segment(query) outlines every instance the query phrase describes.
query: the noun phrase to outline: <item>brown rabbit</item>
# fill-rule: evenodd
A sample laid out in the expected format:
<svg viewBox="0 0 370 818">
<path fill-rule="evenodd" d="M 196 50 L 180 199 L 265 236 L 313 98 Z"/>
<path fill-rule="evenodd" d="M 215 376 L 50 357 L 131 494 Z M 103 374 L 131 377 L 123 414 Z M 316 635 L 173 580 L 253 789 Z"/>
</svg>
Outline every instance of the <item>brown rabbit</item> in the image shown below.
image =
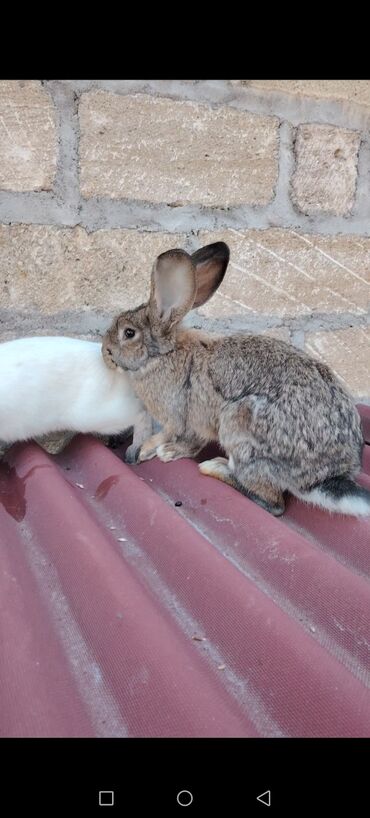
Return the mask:
<svg viewBox="0 0 370 818">
<path fill-rule="evenodd" d="M 370 492 L 357 485 L 352 478 L 360 471 L 363 440 L 359 415 L 349 396 L 328 367 L 287 344 L 271 338 L 241 333 L 232 336 L 220 337 L 185 328 L 180 323 L 188 311 L 205 303 L 221 283 L 229 260 L 229 249 L 222 241 L 197 250 L 192 256 L 177 248 L 158 256 L 153 268 L 149 302 L 118 316 L 104 337 L 103 355 L 107 365 L 120 367 L 130 374 L 133 388 L 151 413 L 163 425 L 163 431 L 147 440 L 138 452 L 138 461 L 157 456 L 164 461 L 195 456 L 209 441 L 218 441 L 228 455 L 228 460 L 220 457 L 204 462 L 199 467 L 202 473 L 218 478 L 230 484 L 275 515 L 281 515 L 284 510 L 283 491 L 288 490 L 298 497 L 329 510 L 356 515 L 370 514 Z"/>
</svg>

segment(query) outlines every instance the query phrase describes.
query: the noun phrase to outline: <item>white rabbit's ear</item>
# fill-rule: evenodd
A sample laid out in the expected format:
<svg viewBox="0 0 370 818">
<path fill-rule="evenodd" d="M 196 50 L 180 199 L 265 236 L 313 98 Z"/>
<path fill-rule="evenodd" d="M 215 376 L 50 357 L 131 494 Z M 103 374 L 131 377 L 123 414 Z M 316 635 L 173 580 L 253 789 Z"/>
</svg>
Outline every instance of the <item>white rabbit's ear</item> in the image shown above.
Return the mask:
<svg viewBox="0 0 370 818">
<path fill-rule="evenodd" d="M 195 308 L 200 306 L 208 301 L 221 284 L 225 274 L 228 265 L 230 254 L 229 247 L 223 242 L 218 242 L 206 246 L 198 250 L 191 256 L 191 260 L 195 268 L 196 274 L 197 291 L 193 306 Z"/>
<path fill-rule="evenodd" d="M 178 249 L 173 249 L 162 254 L 158 257 L 153 267 L 151 281 L 151 292 L 149 302 L 149 309 L 152 319 L 159 321 L 168 328 L 180 321 L 188 311 L 192 308 L 196 291 L 195 270 L 191 258 L 185 251 Z"/>
</svg>

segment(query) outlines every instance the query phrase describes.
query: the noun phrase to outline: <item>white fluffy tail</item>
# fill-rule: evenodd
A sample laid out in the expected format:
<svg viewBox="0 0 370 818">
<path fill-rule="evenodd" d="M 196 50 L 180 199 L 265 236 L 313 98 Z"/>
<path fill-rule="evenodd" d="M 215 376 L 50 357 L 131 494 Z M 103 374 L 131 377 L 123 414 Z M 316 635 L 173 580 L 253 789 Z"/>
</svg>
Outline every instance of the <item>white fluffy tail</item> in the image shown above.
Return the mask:
<svg viewBox="0 0 370 818">
<path fill-rule="evenodd" d="M 296 494 L 299 498 L 307 502 L 333 512 L 356 516 L 370 516 L 370 492 L 357 484 L 350 477 L 342 475 L 327 479 L 313 488 L 309 491 Z"/>
</svg>

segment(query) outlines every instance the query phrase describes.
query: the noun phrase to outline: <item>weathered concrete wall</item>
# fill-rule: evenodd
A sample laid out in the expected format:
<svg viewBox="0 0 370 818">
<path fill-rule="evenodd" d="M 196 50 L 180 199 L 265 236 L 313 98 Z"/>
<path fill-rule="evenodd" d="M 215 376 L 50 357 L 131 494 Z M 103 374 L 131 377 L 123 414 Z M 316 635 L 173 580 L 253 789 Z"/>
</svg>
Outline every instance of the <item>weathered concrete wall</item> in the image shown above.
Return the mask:
<svg viewBox="0 0 370 818">
<path fill-rule="evenodd" d="M 289 81 L 267 80 L 145 81 L 1 81 L 0 91 L 0 339 L 45 332 L 97 337 L 116 311 L 139 303 L 147 296 L 150 265 L 157 254 L 175 245 L 191 250 L 207 242 L 224 238 L 232 248 L 231 264 L 223 285 L 210 303 L 192 317 L 194 324 L 219 330 L 246 329 L 277 334 L 329 363 L 357 397 L 370 403 L 370 81 Z"/>
</svg>

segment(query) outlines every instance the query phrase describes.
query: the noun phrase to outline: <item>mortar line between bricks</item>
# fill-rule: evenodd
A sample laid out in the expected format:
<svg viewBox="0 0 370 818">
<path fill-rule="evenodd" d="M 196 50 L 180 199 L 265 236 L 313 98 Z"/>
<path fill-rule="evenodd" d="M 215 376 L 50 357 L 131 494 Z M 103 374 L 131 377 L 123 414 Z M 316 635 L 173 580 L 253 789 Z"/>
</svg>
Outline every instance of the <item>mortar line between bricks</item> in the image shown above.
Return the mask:
<svg viewBox="0 0 370 818">
<path fill-rule="evenodd" d="M 360 144 L 358 154 L 358 159 L 356 183 L 355 200 L 353 211 L 353 218 L 364 217 L 370 222 L 370 204 L 369 200 L 370 190 L 370 135 L 368 129 L 365 134 L 360 134 Z"/>
<path fill-rule="evenodd" d="M 7 192 L 0 192 L 0 224 L 23 224 L 39 226 L 57 227 L 61 229 L 81 227 L 88 233 L 94 233 L 100 230 L 129 230 L 150 233 L 186 233 L 204 230 L 213 231 L 233 228 L 240 231 L 251 229 L 264 231 L 273 228 L 281 230 L 298 230 L 309 235 L 326 236 L 344 235 L 370 238 L 370 217 L 343 224 L 340 217 L 330 217 L 322 224 L 318 224 L 310 217 L 296 217 L 293 223 L 278 217 L 273 218 L 273 207 L 267 207 L 263 213 L 254 213 L 250 207 L 241 208 L 247 212 L 244 217 L 230 212 L 227 217 L 214 213 L 205 213 L 203 208 L 195 206 L 180 218 L 174 219 L 165 204 L 152 207 L 146 203 L 134 201 L 129 202 L 97 200 L 77 206 L 88 211 L 87 216 L 72 216 L 52 195 L 41 193 L 11 193 Z"/>
<path fill-rule="evenodd" d="M 246 205 L 231 208 L 226 211 L 206 208 L 201 205 L 190 205 L 175 209 L 165 204 L 152 204 L 141 200 L 111 199 L 100 197 L 81 199 L 79 204 L 71 205 L 60 203 L 53 194 L 27 192 L 23 193 L 4 191 L 0 193 L 0 224 L 24 224 L 45 225 L 64 228 L 80 226 L 89 233 L 104 229 L 126 229 L 147 232 L 190 232 L 224 230 L 231 228 L 241 231 L 248 229 L 265 230 L 272 228 L 284 230 L 297 230 L 310 235 L 356 235 L 370 238 L 370 217 L 347 218 L 334 216 L 307 216 L 295 214 L 286 200 L 283 205 L 280 191 L 273 202 L 263 208 Z M 289 213 L 284 213 L 284 206 Z"/>
<path fill-rule="evenodd" d="M 80 201 L 80 192 L 77 160 L 78 156 L 79 132 L 78 105 L 79 95 L 66 84 L 60 81 L 42 82 L 44 88 L 49 95 L 57 114 L 58 129 L 57 127 L 58 145 L 57 170 L 53 194 L 62 209 L 66 204 L 70 212 L 68 217 L 77 220 Z"/>
<path fill-rule="evenodd" d="M 135 200 L 112 200 L 98 198 L 84 201 L 76 207 L 82 211 L 76 216 L 75 209 L 60 203 L 53 195 L 44 193 L 16 193 L 7 191 L 0 193 L 0 224 L 43 225 L 62 229 L 80 227 L 91 233 L 104 229 L 126 229 L 141 232 L 196 233 L 202 230 L 213 231 L 233 228 L 241 232 L 248 229 L 263 230 L 274 228 L 282 230 L 298 230 L 309 235 L 327 236 L 332 235 L 360 236 L 366 238 L 370 238 L 370 217 L 351 220 L 340 217 L 320 217 L 296 216 L 285 220 L 277 210 L 277 203 L 272 203 L 258 212 L 251 206 L 244 206 L 231 209 L 226 215 L 219 210 L 210 210 L 197 205 L 180 208 L 171 208 L 165 204 L 157 205 Z"/>
<path fill-rule="evenodd" d="M 243 312 L 227 316 L 209 317 L 195 311 L 189 314 L 188 321 L 189 326 L 202 328 L 217 332 L 258 331 L 283 328 L 287 329 L 290 333 L 329 332 L 353 328 L 367 329 L 370 325 L 370 309 L 366 315 L 362 315 L 347 313 L 318 313 L 307 316 L 300 315 L 296 316 L 256 313 L 252 314 Z M 0 328 L 6 329 L 9 323 L 8 331 L 16 331 L 20 328 L 30 330 L 34 335 L 38 328 L 53 328 L 57 333 L 68 328 L 71 332 L 90 333 L 104 331 L 118 310 L 104 310 L 96 308 L 87 311 L 75 310 L 65 310 L 54 313 L 43 313 L 36 311 L 20 311 L 16 312 L 11 308 L 1 308 L 0 313 Z"/>
<path fill-rule="evenodd" d="M 294 129 L 290 123 L 283 121 L 279 127 L 279 143 L 278 166 L 278 176 L 276 188 L 276 195 L 273 203 L 275 212 L 281 214 L 286 214 L 285 217 L 290 223 L 297 221 L 297 215 L 294 210 L 290 196 L 290 186 L 295 164 L 294 149 Z"/>
</svg>

